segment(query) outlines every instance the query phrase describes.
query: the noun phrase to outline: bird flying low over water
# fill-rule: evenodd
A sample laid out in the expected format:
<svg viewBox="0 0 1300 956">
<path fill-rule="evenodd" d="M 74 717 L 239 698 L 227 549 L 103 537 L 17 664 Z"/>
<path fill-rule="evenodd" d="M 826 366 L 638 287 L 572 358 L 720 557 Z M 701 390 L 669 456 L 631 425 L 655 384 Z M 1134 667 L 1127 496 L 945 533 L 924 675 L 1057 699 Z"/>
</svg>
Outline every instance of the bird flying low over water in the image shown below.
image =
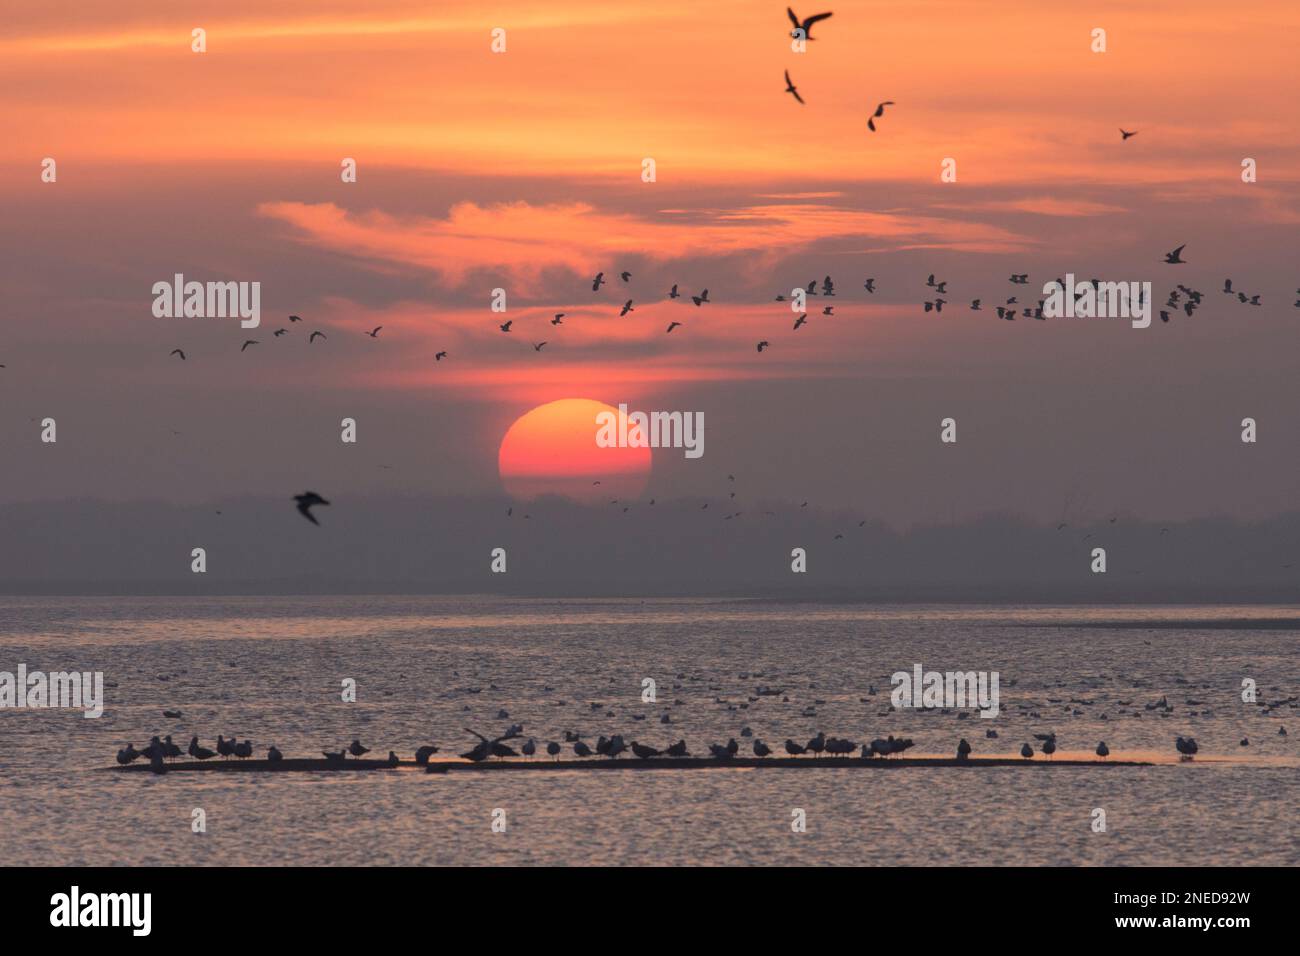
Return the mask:
<svg viewBox="0 0 1300 956">
<path fill-rule="evenodd" d="M 1185 244 L 1178 247 L 1166 255 L 1164 260 L 1166 264 L 1183 264 L 1186 260 L 1181 259 L 1180 255 L 1185 246 Z"/>
<path fill-rule="evenodd" d="M 791 94 L 800 104 L 805 104 L 797 89 L 793 84 L 787 69 L 784 74 L 786 85 L 785 91 Z"/>
<path fill-rule="evenodd" d="M 814 23 L 827 19 L 832 16 L 832 12 L 820 13 L 816 15 L 806 18 L 801 22 L 792 9 L 787 6 L 787 14 L 794 26 L 795 30 L 802 30 L 804 38 L 808 40 L 814 40 L 811 36 L 811 28 Z M 798 39 L 798 34 L 792 31 L 791 36 Z"/>
<path fill-rule="evenodd" d="M 316 525 L 320 524 L 310 511 L 313 506 L 322 505 L 328 506 L 330 502 L 313 492 L 308 491 L 300 495 L 294 496 L 297 509 L 307 520 Z"/>
<path fill-rule="evenodd" d="M 895 105 L 893 101 L 885 101 L 878 104 L 874 112 L 868 121 L 869 130 L 873 132 L 877 130 L 873 119 L 882 117 L 885 106 Z"/>
</svg>

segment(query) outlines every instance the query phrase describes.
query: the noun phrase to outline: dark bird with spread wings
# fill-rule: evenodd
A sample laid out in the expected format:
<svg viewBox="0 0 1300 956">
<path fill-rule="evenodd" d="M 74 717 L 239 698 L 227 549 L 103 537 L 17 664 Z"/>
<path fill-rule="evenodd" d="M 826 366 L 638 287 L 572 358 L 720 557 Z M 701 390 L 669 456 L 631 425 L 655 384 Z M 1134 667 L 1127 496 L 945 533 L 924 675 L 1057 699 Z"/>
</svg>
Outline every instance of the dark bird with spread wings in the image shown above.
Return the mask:
<svg viewBox="0 0 1300 956">
<path fill-rule="evenodd" d="M 806 18 L 801 22 L 797 16 L 791 8 L 787 6 L 787 13 L 796 31 L 801 30 L 805 39 L 810 40 L 814 40 L 811 36 L 811 28 L 814 23 L 827 19 L 832 16 L 831 12 L 822 13 Z M 796 32 L 792 31 L 791 36 L 798 39 L 800 35 Z"/>
<path fill-rule="evenodd" d="M 309 491 L 293 497 L 296 502 L 297 509 L 307 520 L 316 525 L 320 524 L 312 514 L 310 509 L 317 505 L 323 505 L 327 506 L 331 503 L 319 495 Z"/>
</svg>

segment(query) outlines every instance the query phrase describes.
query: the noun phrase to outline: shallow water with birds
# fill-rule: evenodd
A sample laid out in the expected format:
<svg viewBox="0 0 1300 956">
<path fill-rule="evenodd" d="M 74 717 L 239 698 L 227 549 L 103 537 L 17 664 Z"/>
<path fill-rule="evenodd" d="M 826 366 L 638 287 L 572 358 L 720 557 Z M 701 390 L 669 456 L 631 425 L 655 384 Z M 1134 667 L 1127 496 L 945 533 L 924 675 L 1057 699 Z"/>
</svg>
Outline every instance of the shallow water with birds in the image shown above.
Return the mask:
<svg viewBox="0 0 1300 956">
<path fill-rule="evenodd" d="M 1038 607 L 823 604 L 720 599 L 548 599 L 341 596 L 337 597 L 0 598 L 0 669 L 101 671 L 106 685 L 104 715 L 91 720 L 70 709 L 0 709 L 0 840 L 8 864 L 1092 864 L 1300 864 L 1300 755 L 1296 749 L 1300 608 L 1270 606 Z M 820 732 L 859 743 L 893 734 L 916 742 L 906 756 L 952 756 L 965 738 L 975 757 L 1014 756 L 1030 743 L 1034 762 L 1148 760 L 1142 768 L 901 766 L 887 771 L 730 767 L 656 772 L 424 773 L 408 767 L 365 773 L 98 773 L 128 741 L 141 748 L 156 734 L 212 748 L 218 734 L 251 741 L 254 759 L 273 745 L 289 760 L 342 750 L 357 738 L 378 758 L 432 744 L 450 759 L 517 723 L 524 727 L 512 748 L 534 738 L 539 762 L 552 740 L 572 759 L 575 744 L 614 734 L 660 749 L 682 738 L 695 756 L 734 737 L 744 758 L 759 739 L 784 758 L 783 741 L 806 742 Z M 971 708 L 890 709 L 891 675 L 920 665 L 937 670 L 998 672 L 1000 715 L 986 720 Z M 1196 757 L 1180 760 L 1176 737 L 1198 741 Z M 207 832 L 192 832 L 195 809 L 202 809 Z M 806 833 L 790 827 L 796 810 L 805 811 Z M 1257 687 L 1254 703 L 1241 699 L 1247 678 Z M 345 681 L 356 681 L 356 702 L 344 701 Z M 1106 830 L 1095 831 L 1096 809 L 1105 811 Z M 644 700 L 646 679 L 654 680 L 655 701 Z"/>
</svg>

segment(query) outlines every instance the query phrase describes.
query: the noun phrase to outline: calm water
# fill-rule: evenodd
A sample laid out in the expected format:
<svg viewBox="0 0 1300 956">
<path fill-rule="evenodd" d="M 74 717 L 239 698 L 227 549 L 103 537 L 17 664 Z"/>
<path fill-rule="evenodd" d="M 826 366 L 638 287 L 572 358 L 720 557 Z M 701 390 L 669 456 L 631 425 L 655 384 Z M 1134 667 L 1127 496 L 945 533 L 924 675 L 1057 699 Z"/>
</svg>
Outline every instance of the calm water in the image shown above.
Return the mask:
<svg viewBox="0 0 1300 956">
<path fill-rule="evenodd" d="M 69 711 L 0 710 L 0 844 L 7 864 L 585 864 L 1300 864 L 1300 716 L 1293 702 L 1266 709 L 1240 702 L 1241 678 L 1255 678 L 1262 701 L 1278 702 L 1300 694 L 1298 608 L 930 608 L 708 601 L 509 601 L 493 598 L 0 599 L 0 669 L 99 670 L 105 673 L 107 710 L 97 721 Z M 744 770 L 518 774 L 98 774 L 124 743 L 170 732 L 183 746 L 194 732 L 211 748 L 219 732 L 308 757 L 359 738 L 379 755 L 433 742 L 452 755 L 474 743 L 464 726 L 495 735 L 514 721 L 539 740 L 615 733 L 659 746 L 683 736 L 696 754 L 739 733 L 745 726 L 772 745 L 824 731 L 858 740 L 891 733 L 915 738 L 915 753 L 951 754 L 962 735 L 982 754 L 1012 754 L 1035 733 L 1057 732 L 1060 757 L 1106 741 L 1114 757 L 1160 755 L 1166 764 L 1133 769 Z M 888 714 L 889 675 L 918 663 L 935 670 L 997 670 L 1001 676 L 1001 716 L 993 720 L 911 710 Z M 1173 738 L 1190 733 L 1201 745 L 1195 764 L 1174 763 Z M 640 702 L 644 677 L 658 681 L 658 703 Z M 808 833 L 791 833 L 791 809 L 806 810 Z M 191 834 L 191 811 L 206 810 L 207 834 Z M 357 680 L 358 702 L 340 701 L 342 679 Z M 786 695 L 749 701 L 758 685 L 785 688 Z M 1092 809 L 1106 810 L 1108 832 L 1091 832 Z M 491 832 L 493 809 L 506 810 L 508 831 Z M 1167 717 L 1143 708 L 1164 695 L 1173 709 Z"/>
</svg>

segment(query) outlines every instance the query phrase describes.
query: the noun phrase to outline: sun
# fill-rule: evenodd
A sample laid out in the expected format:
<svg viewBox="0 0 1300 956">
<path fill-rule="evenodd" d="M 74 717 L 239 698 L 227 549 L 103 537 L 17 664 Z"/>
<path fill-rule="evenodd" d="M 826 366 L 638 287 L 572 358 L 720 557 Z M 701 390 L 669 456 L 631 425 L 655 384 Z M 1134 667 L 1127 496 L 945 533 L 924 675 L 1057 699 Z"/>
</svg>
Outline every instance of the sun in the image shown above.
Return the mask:
<svg viewBox="0 0 1300 956">
<path fill-rule="evenodd" d="M 518 418 L 503 436 L 498 455 L 499 474 L 506 492 L 516 499 L 530 499 L 546 494 L 561 495 L 580 502 L 591 503 L 638 497 L 645 490 L 651 470 L 651 450 L 646 447 L 601 447 L 597 442 L 597 414 L 604 412 L 619 414 L 617 409 L 599 401 L 577 398 L 566 398 L 540 405 Z"/>
</svg>

